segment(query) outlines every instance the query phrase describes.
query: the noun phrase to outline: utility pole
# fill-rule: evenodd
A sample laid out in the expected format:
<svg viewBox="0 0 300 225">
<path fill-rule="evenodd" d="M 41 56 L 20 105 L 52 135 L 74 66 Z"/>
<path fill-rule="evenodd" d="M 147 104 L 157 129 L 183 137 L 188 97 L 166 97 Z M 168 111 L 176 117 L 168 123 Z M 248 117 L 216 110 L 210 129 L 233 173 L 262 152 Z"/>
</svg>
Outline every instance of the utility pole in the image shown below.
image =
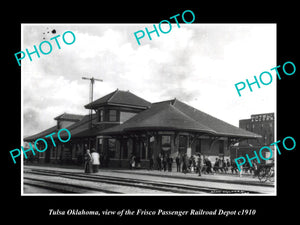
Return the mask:
<svg viewBox="0 0 300 225">
<path fill-rule="evenodd" d="M 82 77 L 83 80 L 90 80 L 90 86 L 89 95 L 89 99 L 90 103 L 93 102 L 93 86 L 95 82 L 95 81 L 99 81 L 103 82 L 103 80 L 101 79 L 97 79 L 93 77 L 92 78 Z M 92 109 L 90 109 L 89 114 L 89 118 L 90 122 L 89 124 L 89 128 L 92 128 Z M 89 149 L 91 148 L 90 139 L 89 140 Z"/>
<path fill-rule="evenodd" d="M 83 80 L 90 80 L 90 86 L 89 95 L 89 99 L 90 103 L 93 102 L 93 86 L 95 82 L 95 81 L 99 81 L 103 82 L 103 80 L 101 79 L 97 79 L 93 77 L 92 78 L 82 77 Z M 90 129 L 92 126 L 92 109 L 90 109 Z"/>
</svg>

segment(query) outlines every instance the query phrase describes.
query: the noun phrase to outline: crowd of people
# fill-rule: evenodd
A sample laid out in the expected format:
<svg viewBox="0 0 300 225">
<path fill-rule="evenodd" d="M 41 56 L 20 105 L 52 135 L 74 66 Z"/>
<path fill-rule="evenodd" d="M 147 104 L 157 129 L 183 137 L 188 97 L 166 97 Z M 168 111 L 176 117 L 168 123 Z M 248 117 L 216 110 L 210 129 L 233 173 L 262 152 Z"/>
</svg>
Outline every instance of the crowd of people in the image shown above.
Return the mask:
<svg viewBox="0 0 300 225">
<path fill-rule="evenodd" d="M 188 157 L 186 153 L 184 154 L 178 154 L 174 159 L 168 154 L 162 155 L 164 154 L 159 154 L 154 161 L 154 157 L 150 157 L 149 170 L 156 169 L 160 171 L 172 171 L 172 164 L 174 160 L 176 164 L 176 171 L 184 173 L 198 173 L 200 177 L 203 174 L 227 173 L 238 174 L 241 176 L 242 173 L 246 173 L 255 174 L 257 170 L 257 165 L 253 162 L 254 167 L 250 167 L 249 163 L 247 162 L 240 171 L 239 171 L 235 162 L 227 158 L 221 157 L 216 157 L 214 163 L 212 163 L 208 156 L 199 153 Z"/>
<path fill-rule="evenodd" d="M 258 168 L 257 164 L 253 163 L 254 166 L 250 167 L 249 163 L 247 162 L 244 164 L 241 171 L 239 171 L 235 162 L 234 161 L 230 162 L 230 160 L 223 157 L 216 157 L 213 164 L 209 158 L 209 157 L 199 153 L 188 157 L 186 153 L 182 154 L 178 154 L 173 161 L 173 159 L 170 154 L 159 154 L 155 160 L 152 155 L 149 160 L 149 170 L 153 170 L 156 169 L 160 171 L 167 171 L 172 172 L 173 164 L 175 160 L 176 168 L 176 172 L 189 173 L 196 173 L 200 176 L 203 174 L 226 173 L 238 174 L 241 176 L 242 173 L 250 173 L 255 175 Z M 105 164 L 108 160 L 103 161 L 104 157 L 102 157 L 93 147 L 91 150 L 87 149 L 84 158 L 84 169 L 85 173 L 97 173 L 99 170 L 99 166 Z M 133 154 L 129 157 L 129 168 L 132 169 L 141 168 L 140 159 Z"/>
</svg>

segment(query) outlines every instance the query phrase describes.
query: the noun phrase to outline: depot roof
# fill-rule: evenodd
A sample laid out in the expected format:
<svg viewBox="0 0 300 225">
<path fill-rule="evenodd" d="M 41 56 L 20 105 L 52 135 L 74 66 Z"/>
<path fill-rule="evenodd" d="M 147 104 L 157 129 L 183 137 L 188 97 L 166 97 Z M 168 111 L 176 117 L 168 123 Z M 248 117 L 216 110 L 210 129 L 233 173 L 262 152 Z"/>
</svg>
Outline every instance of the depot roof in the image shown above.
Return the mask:
<svg viewBox="0 0 300 225">
<path fill-rule="evenodd" d="M 99 127 L 94 127 L 90 128 L 90 116 L 88 115 L 83 116 L 79 121 L 67 127 L 71 134 L 71 138 L 75 138 L 94 137 L 98 135 L 122 135 L 128 132 L 143 131 L 147 130 L 151 131 L 170 130 L 209 134 L 208 135 L 247 138 L 260 138 L 260 135 L 241 129 L 201 111 L 182 102 L 176 99 L 154 103 L 150 107 L 139 113 L 123 123 L 104 130 Z M 45 138 L 45 136 L 54 132 L 56 133 L 52 138 L 57 138 L 57 134 L 58 130 L 56 125 L 37 134 L 24 138 L 24 141 L 34 141 L 39 138 Z M 61 132 L 60 135 L 63 139 L 69 135 L 65 132 Z M 96 114 L 92 114 L 92 121 L 96 121 Z M 107 97 L 105 101 L 103 102 L 108 102 Z"/>
<path fill-rule="evenodd" d="M 85 106 L 86 109 L 96 109 L 104 105 L 118 105 L 130 107 L 139 108 L 145 109 L 151 105 L 151 103 L 135 95 L 129 91 L 123 91 L 118 89 L 113 92 L 102 97 L 86 105 Z"/>
<path fill-rule="evenodd" d="M 34 141 L 39 138 L 43 138 L 47 135 L 57 131 L 57 126 L 53 126 L 53 127 L 47 129 L 36 134 L 29 136 L 23 139 L 25 140 L 23 141 L 30 142 Z"/>
<path fill-rule="evenodd" d="M 71 138 L 76 137 L 81 137 L 81 135 L 78 135 L 82 132 L 86 132 L 87 130 L 91 130 L 89 129 L 90 123 L 90 115 L 84 115 L 79 121 L 72 124 L 66 127 L 70 132 L 71 134 Z M 24 138 L 24 141 L 30 142 L 34 141 L 39 138 L 48 139 L 46 138 L 44 137 L 54 132 L 56 133 L 53 136 L 52 134 L 52 138 L 58 138 L 57 136 L 57 132 L 61 129 L 57 129 L 57 126 L 55 126 L 50 128 L 31 136 Z M 60 135 L 61 138 L 64 139 L 69 136 L 68 135 L 66 132 L 61 132 Z M 96 120 L 96 114 L 93 114 L 92 117 L 92 121 Z M 47 138 L 49 139 L 50 137 Z"/>
<path fill-rule="evenodd" d="M 81 120 L 84 116 L 83 115 L 73 114 L 68 113 L 64 113 L 54 118 L 54 120 L 58 120 L 73 121 L 77 121 Z"/>
<path fill-rule="evenodd" d="M 90 122 L 92 118 L 92 122 L 95 122 L 96 118 L 96 114 L 93 114 L 91 118 L 90 115 L 86 115 L 79 121 L 67 127 L 66 128 L 70 131 L 71 135 L 71 138 L 82 137 L 91 137 L 94 135 L 92 135 L 96 128 L 97 127 L 90 128 Z M 69 138 L 67 137 L 69 136 L 67 132 L 61 132 L 59 136 L 63 139 Z M 53 138 L 58 138 L 56 133 L 54 136 L 53 134 Z"/>
<path fill-rule="evenodd" d="M 234 126 L 199 110 L 188 105 L 176 99 L 170 100 L 152 104 L 151 108 L 145 110 L 136 115 L 122 124 L 99 132 L 100 135 L 110 135 L 119 134 L 127 131 L 152 130 L 170 130 L 187 131 L 205 133 L 218 136 L 253 138 L 258 138 L 262 136 Z"/>
</svg>

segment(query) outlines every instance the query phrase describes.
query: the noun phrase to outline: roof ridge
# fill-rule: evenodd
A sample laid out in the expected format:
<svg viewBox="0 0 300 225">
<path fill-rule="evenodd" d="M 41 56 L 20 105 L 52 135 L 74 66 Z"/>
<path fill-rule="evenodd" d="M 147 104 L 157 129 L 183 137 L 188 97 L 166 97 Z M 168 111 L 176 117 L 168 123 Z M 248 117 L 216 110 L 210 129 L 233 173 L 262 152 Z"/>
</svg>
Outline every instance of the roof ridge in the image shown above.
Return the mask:
<svg viewBox="0 0 300 225">
<path fill-rule="evenodd" d="M 239 129 L 243 130 L 243 132 L 251 134 L 253 134 L 257 135 L 256 133 L 249 131 L 243 129 L 231 124 L 228 122 L 218 118 L 210 114 L 200 110 L 192 106 L 178 100 L 179 103 L 185 105 L 183 106 L 188 107 L 192 109 L 193 109 L 193 113 L 196 113 L 196 111 L 201 113 L 206 117 L 208 117 L 208 119 L 212 119 L 227 126 L 229 126 L 234 129 Z M 216 131 L 211 127 L 209 126 L 210 129 L 215 131 L 216 133 L 220 135 L 233 136 L 240 136 L 242 135 L 231 133 L 229 132 L 231 131 L 225 131 L 227 132 L 226 134 L 220 131 Z M 205 124 L 204 126 L 206 126 Z"/>
<path fill-rule="evenodd" d="M 55 117 L 54 116 L 54 120 L 57 120 L 61 118 L 66 119 L 63 117 L 73 116 L 78 117 L 82 117 L 85 115 L 70 113 L 65 112 L 61 114 Z"/>
<path fill-rule="evenodd" d="M 196 108 L 190 105 L 186 104 L 186 103 L 179 100 L 177 100 L 178 103 L 183 104 L 188 107 L 194 110 L 193 111 L 193 112 L 197 111 L 206 115 L 207 116 L 213 117 L 213 118 L 223 122 L 228 123 L 224 121 L 214 116 L 213 116 L 210 114 Z"/>
<path fill-rule="evenodd" d="M 173 101 L 172 104 L 173 105 L 176 103 L 177 99 L 176 97 L 171 101 Z"/>
<path fill-rule="evenodd" d="M 188 118 L 195 122 L 196 124 L 200 124 L 199 125 L 204 127 L 211 131 L 211 133 L 217 134 L 217 132 L 213 129 L 212 128 L 205 125 L 196 120 L 185 113 L 183 112 L 179 109 L 173 105 L 170 105 L 171 107 L 175 109 L 175 110 L 183 115 Z"/>
<path fill-rule="evenodd" d="M 126 124 L 131 122 L 136 123 L 138 122 L 135 120 L 137 115 L 143 114 L 147 112 L 147 110 L 145 110 L 141 112 L 129 119 L 123 123 L 123 125 L 127 125 Z M 162 112 L 160 111 L 162 110 L 157 110 L 159 111 L 156 111 L 151 115 L 148 117 L 148 119 L 153 117 Z M 165 108 L 171 106 L 168 104 L 169 105 L 165 105 L 163 110 L 165 110 L 168 108 Z M 149 108 L 147 109 L 149 110 L 151 108 L 154 109 L 151 107 Z M 145 119 L 144 117 L 143 120 Z"/>
<path fill-rule="evenodd" d="M 110 95 L 110 98 L 106 101 L 107 103 L 114 97 L 117 92 L 119 92 L 119 91 L 118 87 L 113 93 L 111 97 Z"/>
<path fill-rule="evenodd" d="M 171 100 L 166 100 L 152 103 L 152 105 L 163 103 L 169 102 L 171 104 L 173 100 L 174 102 L 174 99 L 169 99 Z"/>
<path fill-rule="evenodd" d="M 83 115 L 85 116 L 80 120 L 69 126 L 67 127 L 70 127 L 71 131 L 76 128 L 90 122 L 89 117 L 91 116 L 88 114 L 87 115 Z M 96 115 L 97 114 L 92 114 L 92 120 L 95 120 L 97 118 Z M 86 118 L 88 117 L 88 119 L 85 120 L 87 121 L 82 121 Z"/>
</svg>

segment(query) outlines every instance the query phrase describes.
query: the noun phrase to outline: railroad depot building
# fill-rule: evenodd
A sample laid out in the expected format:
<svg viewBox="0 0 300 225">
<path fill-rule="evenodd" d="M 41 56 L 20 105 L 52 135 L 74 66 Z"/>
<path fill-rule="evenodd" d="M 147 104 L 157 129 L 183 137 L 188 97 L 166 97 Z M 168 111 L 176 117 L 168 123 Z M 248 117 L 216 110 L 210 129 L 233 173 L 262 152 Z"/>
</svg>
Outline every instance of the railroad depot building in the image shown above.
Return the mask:
<svg viewBox="0 0 300 225">
<path fill-rule="evenodd" d="M 161 102 L 151 103 L 139 97 L 128 91 L 123 91 L 117 90 L 98 99 L 84 106 L 87 109 L 93 110 L 92 114 L 83 116 L 65 113 L 56 117 L 57 125 L 52 127 L 37 134 L 24 138 L 24 142 L 33 142 L 39 138 L 45 138 L 46 135 L 56 132 L 60 129 L 66 127 L 72 135 L 70 141 L 63 143 L 56 141 L 56 147 L 50 146 L 45 152 L 39 153 L 35 156 L 41 163 L 79 164 L 83 164 L 83 156 L 87 148 L 94 148 L 100 153 L 102 166 L 129 168 L 129 160 L 132 155 L 136 157 L 139 166 L 143 168 L 149 166 L 149 160 L 151 156 L 155 160 L 159 154 L 164 155 L 168 155 L 174 158 L 179 154 L 185 153 L 189 156 L 198 153 L 202 153 L 214 163 L 216 157 L 230 158 L 230 146 L 240 141 L 244 140 L 261 138 L 261 136 L 252 132 L 236 127 L 188 105 L 176 99 Z M 52 136 L 57 141 L 57 133 Z M 62 133 L 60 138 L 65 138 Z M 47 141 L 51 143 L 50 137 Z M 39 149 L 43 149 L 42 145 Z"/>
</svg>

